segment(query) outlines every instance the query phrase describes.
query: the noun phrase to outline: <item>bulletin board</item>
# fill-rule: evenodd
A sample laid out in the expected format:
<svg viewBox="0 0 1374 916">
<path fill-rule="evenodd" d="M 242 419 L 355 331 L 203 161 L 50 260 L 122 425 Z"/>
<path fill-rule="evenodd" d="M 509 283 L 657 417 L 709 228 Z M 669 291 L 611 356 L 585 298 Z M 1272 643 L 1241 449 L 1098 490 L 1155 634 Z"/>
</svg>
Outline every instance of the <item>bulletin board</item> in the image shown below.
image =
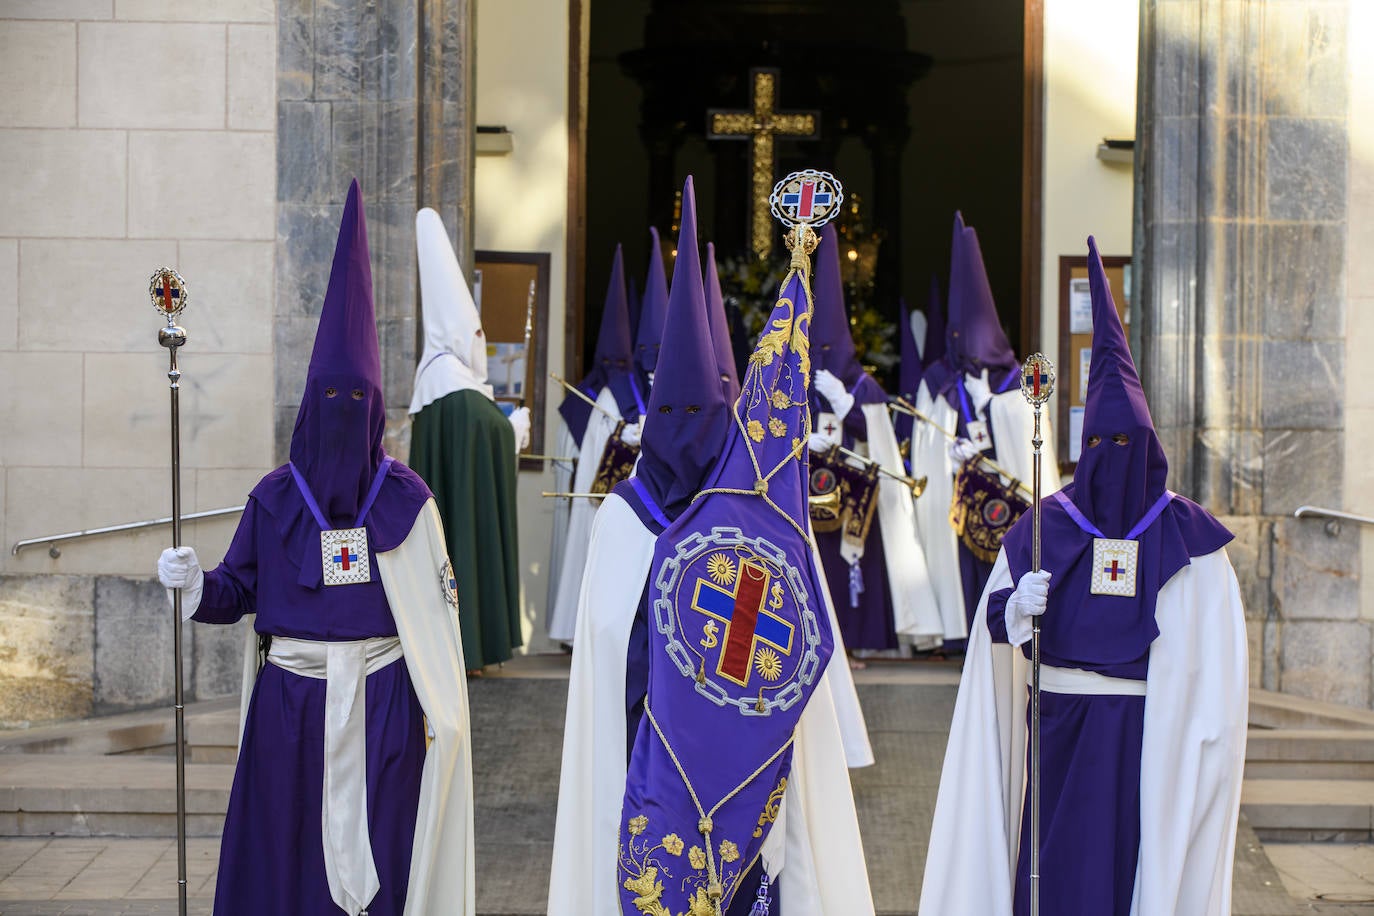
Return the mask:
<svg viewBox="0 0 1374 916">
<path fill-rule="evenodd" d="M 480 290 L 479 307 L 483 328 L 488 344 L 488 382 L 492 385 L 496 403 L 507 413 L 521 405 L 530 408 L 531 424 L 529 454 L 543 454 L 546 397 L 549 291 L 551 256 L 547 253 L 476 251 L 473 259 L 481 281 L 473 285 Z M 521 470 L 542 471 L 543 462 L 531 459 L 521 459 Z M 527 318 L 530 326 L 529 353 L 525 346 Z"/>
<path fill-rule="evenodd" d="M 1059 256 L 1059 358 L 1056 362 L 1058 373 L 1058 435 L 1057 452 L 1066 471 L 1076 464 L 1081 443 L 1081 429 L 1092 340 L 1091 301 L 1088 284 L 1088 258 L 1084 256 Z M 1109 286 L 1120 317 L 1129 332 L 1129 298 L 1131 290 L 1131 258 L 1126 256 L 1104 256 L 1102 260 Z"/>
</svg>

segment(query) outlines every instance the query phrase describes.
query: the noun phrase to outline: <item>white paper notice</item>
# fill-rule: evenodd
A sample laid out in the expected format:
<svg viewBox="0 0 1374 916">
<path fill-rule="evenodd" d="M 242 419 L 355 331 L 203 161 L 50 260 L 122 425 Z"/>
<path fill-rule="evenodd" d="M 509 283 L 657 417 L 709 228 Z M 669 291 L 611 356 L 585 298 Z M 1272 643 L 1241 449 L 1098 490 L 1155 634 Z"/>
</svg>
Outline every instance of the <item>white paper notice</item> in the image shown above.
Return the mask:
<svg viewBox="0 0 1374 916">
<path fill-rule="evenodd" d="M 1080 348 L 1079 355 L 1079 375 L 1080 383 L 1078 400 L 1082 401 L 1086 401 L 1087 396 L 1088 382 L 1092 351 L 1090 347 Z"/>
<path fill-rule="evenodd" d="M 1079 460 L 1081 452 L 1082 434 L 1085 412 L 1085 407 L 1077 406 L 1069 408 L 1069 437 L 1070 461 L 1075 463 Z"/>
<path fill-rule="evenodd" d="M 1077 334 L 1084 334 L 1091 333 L 1093 328 L 1092 313 L 1092 304 L 1089 278 L 1075 278 L 1070 280 L 1069 302 L 1070 322 L 1070 333 Z"/>
</svg>

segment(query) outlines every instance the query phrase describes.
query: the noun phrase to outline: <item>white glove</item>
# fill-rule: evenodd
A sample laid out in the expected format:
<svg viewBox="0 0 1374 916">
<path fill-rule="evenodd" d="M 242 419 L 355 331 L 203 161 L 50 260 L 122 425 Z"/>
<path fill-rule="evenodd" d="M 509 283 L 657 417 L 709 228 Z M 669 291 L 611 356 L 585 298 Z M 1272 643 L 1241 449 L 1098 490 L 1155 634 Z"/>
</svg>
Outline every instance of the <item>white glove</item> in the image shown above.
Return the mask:
<svg viewBox="0 0 1374 916">
<path fill-rule="evenodd" d="M 981 453 L 971 440 L 961 437 L 952 441 L 948 448 L 949 457 L 957 465 L 962 465 Z"/>
<path fill-rule="evenodd" d="M 167 590 L 169 604 L 173 602 L 173 589 L 182 589 L 182 620 L 191 618 L 197 610 L 203 594 L 204 574 L 194 549 L 188 546 L 176 548 L 167 548 L 160 555 L 157 565 L 158 578 Z"/>
<path fill-rule="evenodd" d="M 978 376 L 965 375 L 965 389 L 971 401 L 974 411 L 981 415 L 985 406 L 991 401 L 992 393 L 987 376 L 987 370 L 983 370 Z"/>
<path fill-rule="evenodd" d="M 626 445 L 633 447 L 639 446 L 641 442 L 642 432 L 642 426 L 640 422 L 631 424 L 627 424 L 620 433 L 621 439 Z"/>
<path fill-rule="evenodd" d="M 1012 594 L 1007 601 L 1005 612 L 1005 621 L 1010 645 L 1019 646 L 1031 638 L 1033 618 L 1043 615 L 1046 609 L 1051 573 L 1046 571 L 1024 573 Z"/>
<path fill-rule="evenodd" d="M 514 431 L 516 452 L 519 452 L 529 446 L 530 440 L 531 419 L 529 407 L 519 407 L 512 411 L 508 418 Z"/>
<path fill-rule="evenodd" d="M 810 451 L 818 453 L 826 452 L 830 448 L 833 443 L 825 434 L 817 432 L 812 432 L 808 439 L 808 447 Z"/>
<path fill-rule="evenodd" d="M 843 420 L 853 406 L 855 398 L 848 391 L 844 383 L 827 370 L 822 369 L 815 373 L 814 382 L 817 392 L 822 395 L 829 404 L 839 420 Z"/>
</svg>

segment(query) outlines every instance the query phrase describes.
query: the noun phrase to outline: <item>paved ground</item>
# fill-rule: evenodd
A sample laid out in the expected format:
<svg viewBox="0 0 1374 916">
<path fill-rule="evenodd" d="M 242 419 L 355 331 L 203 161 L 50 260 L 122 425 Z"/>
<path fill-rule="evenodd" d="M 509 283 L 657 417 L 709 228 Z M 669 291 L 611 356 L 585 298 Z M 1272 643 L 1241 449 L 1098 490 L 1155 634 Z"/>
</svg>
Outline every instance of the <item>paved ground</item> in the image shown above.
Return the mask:
<svg viewBox="0 0 1374 916">
<path fill-rule="evenodd" d="M 566 685 L 566 661 L 546 659 L 515 665 L 471 684 L 475 755 L 478 911 L 486 916 L 533 916 L 545 911 Z M 948 665 L 899 666 L 876 664 L 859 674 L 861 696 L 879 764 L 852 774 L 877 910 L 885 916 L 913 916 L 958 670 Z M 175 850 L 170 839 L 0 838 L 0 915 L 9 916 L 158 916 L 175 913 Z M 1374 905 L 1355 902 L 1374 898 L 1374 846 L 1308 845 L 1262 847 L 1243 824 L 1237 848 L 1235 916 L 1287 916 L 1291 914 L 1374 914 Z M 190 914 L 209 914 L 219 842 L 210 838 L 191 840 L 188 858 Z"/>
</svg>

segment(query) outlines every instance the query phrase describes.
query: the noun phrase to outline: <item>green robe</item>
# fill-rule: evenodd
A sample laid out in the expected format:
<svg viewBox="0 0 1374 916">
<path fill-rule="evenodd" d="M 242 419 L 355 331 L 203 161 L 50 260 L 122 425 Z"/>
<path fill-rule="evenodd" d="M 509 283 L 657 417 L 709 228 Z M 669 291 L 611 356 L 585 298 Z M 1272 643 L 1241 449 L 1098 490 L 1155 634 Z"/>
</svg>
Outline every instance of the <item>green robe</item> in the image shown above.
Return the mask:
<svg viewBox="0 0 1374 916">
<path fill-rule="evenodd" d="M 441 517 L 456 580 L 460 624 L 466 668 L 472 670 L 511 659 L 514 648 L 522 644 L 519 597 L 516 491 L 517 466 L 513 428 L 499 408 L 480 392 L 471 389 L 452 392 L 424 407 L 413 419 L 410 465 L 431 488 Z"/>
</svg>

